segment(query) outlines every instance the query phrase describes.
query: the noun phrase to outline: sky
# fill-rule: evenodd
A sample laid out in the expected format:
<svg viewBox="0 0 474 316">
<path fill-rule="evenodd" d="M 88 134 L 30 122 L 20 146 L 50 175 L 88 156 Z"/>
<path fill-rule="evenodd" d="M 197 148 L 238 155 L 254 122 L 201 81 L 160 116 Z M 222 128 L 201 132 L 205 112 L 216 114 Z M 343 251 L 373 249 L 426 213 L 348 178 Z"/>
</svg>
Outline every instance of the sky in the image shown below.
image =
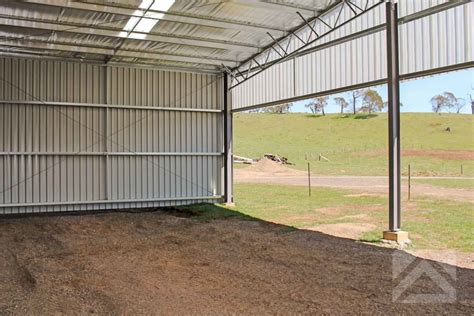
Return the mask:
<svg viewBox="0 0 474 316">
<path fill-rule="evenodd" d="M 474 99 L 474 68 L 465 70 L 452 72 L 418 79 L 403 81 L 400 86 L 401 100 L 403 106 L 401 109 L 402 112 L 431 112 L 431 106 L 430 99 L 435 95 L 448 91 L 452 92 L 459 98 L 465 99 L 466 103 L 461 113 L 471 113 L 471 109 L 469 95 L 470 92 Z M 335 97 L 340 96 L 345 97 L 348 102 L 349 100 L 347 93 L 332 95 L 326 109 L 326 113 L 340 113 L 340 108 L 331 100 Z M 309 101 L 301 101 L 293 103 L 292 112 L 309 112 L 305 105 Z M 381 95 L 385 102 L 387 99 L 387 86 L 378 86 L 373 88 Z"/>
</svg>

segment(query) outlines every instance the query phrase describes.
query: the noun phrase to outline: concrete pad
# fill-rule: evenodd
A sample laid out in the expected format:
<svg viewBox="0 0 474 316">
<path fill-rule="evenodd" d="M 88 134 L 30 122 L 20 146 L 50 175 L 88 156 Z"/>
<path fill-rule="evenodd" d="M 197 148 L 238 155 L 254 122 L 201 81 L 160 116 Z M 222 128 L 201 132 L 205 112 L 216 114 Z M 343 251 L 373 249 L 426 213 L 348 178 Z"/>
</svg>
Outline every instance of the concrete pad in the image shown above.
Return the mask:
<svg viewBox="0 0 474 316">
<path fill-rule="evenodd" d="M 395 231 L 397 232 L 389 231 L 384 231 L 383 234 L 383 239 L 391 241 L 394 241 L 400 244 L 404 244 L 410 242 L 408 232 L 402 231 Z"/>
</svg>

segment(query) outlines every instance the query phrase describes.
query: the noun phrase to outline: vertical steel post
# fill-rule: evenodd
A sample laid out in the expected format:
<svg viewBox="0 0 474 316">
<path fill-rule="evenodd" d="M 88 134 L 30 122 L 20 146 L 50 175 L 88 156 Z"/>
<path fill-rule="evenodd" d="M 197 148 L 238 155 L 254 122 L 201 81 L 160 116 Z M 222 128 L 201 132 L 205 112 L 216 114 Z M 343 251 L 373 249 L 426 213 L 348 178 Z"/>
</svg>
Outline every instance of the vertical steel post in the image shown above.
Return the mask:
<svg viewBox="0 0 474 316">
<path fill-rule="evenodd" d="M 109 86 L 108 75 L 108 71 L 107 60 L 104 68 L 104 98 L 106 106 L 104 109 L 105 113 L 104 114 L 104 128 L 103 132 L 104 138 L 104 145 L 103 143 L 105 154 L 104 182 L 105 186 L 105 200 L 109 200 L 110 198 L 109 170 L 109 146 L 108 131 L 109 109 L 109 91 L 108 84 Z"/>
<path fill-rule="evenodd" d="M 398 9 L 397 0 L 387 0 L 386 7 L 387 55 L 388 77 L 388 94 L 389 148 L 389 230 L 393 232 L 399 231 L 401 226 L 401 187 L 400 164 L 400 100 L 399 77 L 399 57 L 398 34 Z"/>
<path fill-rule="evenodd" d="M 224 122 L 224 203 L 228 205 L 233 205 L 233 155 L 232 148 L 233 134 L 233 130 L 231 98 L 231 93 L 229 89 L 229 76 L 226 74 L 224 74 L 223 84 L 224 96 L 223 94 L 224 110 L 223 114 Z"/>
</svg>

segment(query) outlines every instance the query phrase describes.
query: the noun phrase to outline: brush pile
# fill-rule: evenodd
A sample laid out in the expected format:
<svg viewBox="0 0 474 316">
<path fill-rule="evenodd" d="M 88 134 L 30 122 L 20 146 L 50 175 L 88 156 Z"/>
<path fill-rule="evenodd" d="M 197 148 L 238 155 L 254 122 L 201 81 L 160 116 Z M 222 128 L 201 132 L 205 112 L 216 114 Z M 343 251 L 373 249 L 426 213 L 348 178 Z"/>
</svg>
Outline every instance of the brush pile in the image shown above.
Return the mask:
<svg viewBox="0 0 474 316">
<path fill-rule="evenodd" d="M 290 162 L 289 163 L 288 158 L 281 156 L 277 154 L 270 154 L 266 153 L 268 154 L 264 154 L 264 158 L 271 160 L 280 164 L 288 165 L 292 165 L 294 164 Z"/>
<path fill-rule="evenodd" d="M 284 165 L 292 165 L 294 164 L 290 162 L 289 163 L 288 158 L 281 156 L 277 154 L 271 154 L 267 153 L 266 155 L 265 153 L 263 159 L 265 159 Z M 239 164 L 254 164 L 261 160 L 259 159 L 254 159 L 236 155 L 233 155 L 233 159 L 234 163 Z"/>
</svg>

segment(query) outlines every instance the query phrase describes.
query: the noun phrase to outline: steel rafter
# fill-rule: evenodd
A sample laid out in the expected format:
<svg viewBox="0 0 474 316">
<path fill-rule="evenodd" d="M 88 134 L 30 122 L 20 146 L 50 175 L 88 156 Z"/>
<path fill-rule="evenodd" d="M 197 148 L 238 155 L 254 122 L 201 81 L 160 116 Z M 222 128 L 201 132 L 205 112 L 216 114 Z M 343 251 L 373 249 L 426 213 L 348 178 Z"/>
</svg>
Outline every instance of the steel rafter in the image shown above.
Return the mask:
<svg viewBox="0 0 474 316">
<path fill-rule="evenodd" d="M 138 17 L 142 16 L 147 19 L 154 19 L 179 23 L 199 25 L 208 27 L 230 29 L 245 32 L 270 32 L 278 36 L 282 36 L 288 33 L 284 29 L 265 25 L 258 24 L 247 21 L 236 21 L 206 16 L 173 12 L 174 11 L 162 11 L 153 9 L 149 10 L 147 14 L 142 14 L 146 9 L 123 5 L 117 3 L 113 4 L 107 4 L 95 2 L 90 3 L 72 0 L 22 0 L 21 2 L 26 3 L 59 8 L 71 9 L 95 12 L 99 14 L 108 13 L 123 16 Z M 162 14 L 165 16 L 157 18 L 157 14 Z"/>
<path fill-rule="evenodd" d="M 232 69 L 224 66 L 222 70 L 230 75 L 233 80 L 229 88 L 232 89 L 264 71 L 274 65 L 290 59 L 309 46 L 317 41 L 330 34 L 357 18 L 374 9 L 385 2 L 385 0 L 380 0 L 369 6 L 370 0 L 365 0 L 365 5 L 362 7 L 354 3 L 354 0 L 342 0 L 315 17 L 309 20 L 304 17 L 300 12 L 296 12 L 303 21 L 302 25 L 296 30 L 290 32 L 290 34 L 278 40 L 271 36 L 273 40 L 272 44 L 265 48 L 264 51 L 253 56 L 236 67 Z M 324 21 L 324 17 L 335 12 L 337 18 L 332 26 L 328 21 Z M 316 30 L 316 24 L 321 23 L 326 31 L 320 34 Z M 290 43 L 294 38 L 301 42 L 300 46 L 293 45 L 293 49 L 290 48 Z M 345 8 L 349 9 L 349 18 L 341 19 L 342 14 Z M 309 30 L 309 36 L 305 39 L 301 34 Z M 272 51 L 276 52 L 278 56 L 272 59 L 270 57 Z M 256 61 L 260 58 L 264 58 L 260 62 Z"/>
<path fill-rule="evenodd" d="M 18 12 L 14 15 L 10 15 L 0 14 L 0 27 L 7 26 L 22 28 L 32 28 L 55 32 L 78 34 L 88 34 L 116 38 L 125 38 L 120 34 L 124 29 L 107 26 L 110 22 L 88 24 L 75 22 L 73 23 L 59 22 L 49 19 L 43 19 L 31 18 Z M 139 37 L 132 37 L 136 41 L 146 41 L 159 42 L 197 47 L 214 48 L 232 50 L 240 52 L 246 52 L 254 54 L 258 52 L 259 48 L 257 45 L 226 40 L 211 39 L 207 38 L 186 36 L 154 31 L 150 32 L 139 32 L 135 30 L 130 34 L 141 35 L 145 35 L 143 38 Z M 121 18 L 115 21 L 121 21 L 125 19 Z M 26 36 L 27 39 L 34 36 Z"/>
</svg>

